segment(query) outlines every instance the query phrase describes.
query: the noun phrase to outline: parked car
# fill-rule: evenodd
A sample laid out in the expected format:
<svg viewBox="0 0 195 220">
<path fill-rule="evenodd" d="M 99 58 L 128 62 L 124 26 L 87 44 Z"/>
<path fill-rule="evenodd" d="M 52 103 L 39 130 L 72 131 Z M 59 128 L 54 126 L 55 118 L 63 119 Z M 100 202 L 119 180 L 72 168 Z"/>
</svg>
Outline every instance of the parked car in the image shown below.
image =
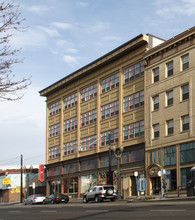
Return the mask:
<svg viewBox="0 0 195 220">
<path fill-rule="evenodd" d="M 115 186 L 109 185 L 102 185 L 100 186 L 95 186 L 89 189 L 83 196 L 83 202 L 86 203 L 89 201 L 91 201 L 100 202 L 104 200 L 109 199 L 112 201 L 115 201 L 116 197 L 117 199 L 116 191 L 114 187 Z"/>
<path fill-rule="evenodd" d="M 47 197 L 43 200 L 43 204 L 49 204 L 47 203 L 55 204 L 55 203 L 57 204 L 61 202 L 68 203 L 69 201 L 69 196 L 61 194 L 60 195 L 52 194 L 51 195 Z"/>
<path fill-rule="evenodd" d="M 46 197 L 44 195 L 38 194 L 33 194 L 35 195 L 31 195 L 24 200 L 24 204 L 26 205 L 29 204 L 33 204 L 31 205 L 39 203 L 43 203 L 43 201 Z"/>
</svg>

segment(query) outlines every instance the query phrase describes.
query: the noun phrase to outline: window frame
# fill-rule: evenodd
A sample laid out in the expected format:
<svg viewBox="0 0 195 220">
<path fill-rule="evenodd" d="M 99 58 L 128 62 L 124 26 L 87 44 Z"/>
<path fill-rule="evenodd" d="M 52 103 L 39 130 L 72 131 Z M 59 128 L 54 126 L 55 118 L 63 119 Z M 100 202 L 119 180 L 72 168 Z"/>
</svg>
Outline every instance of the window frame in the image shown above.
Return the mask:
<svg viewBox="0 0 195 220">
<path fill-rule="evenodd" d="M 155 83 L 159 81 L 159 67 L 156 68 L 152 70 L 153 74 L 153 83 Z"/>
<path fill-rule="evenodd" d="M 81 115 L 81 127 L 82 127 L 95 123 L 97 120 L 97 109 L 95 109 L 90 111 L 89 111 L 82 114 Z"/>
<path fill-rule="evenodd" d="M 81 90 L 81 103 L 82 103 L 91 99 L 97 96 L 97 83 L 94 84 L 89 86 Z"/>
<path fill-rule="evenodd" d="M 115 88 L 119 87 L 119 72 L 116 73 L 106 78 L 101 81 L 101 92 L 102 94 L 107 92 Z"/>
<path fill-rule="evenodd" d="M 166 64 L 167 72 L 167 77 L 169 77 L 173 75 L 174 73 L 174 65 L 173 61 L 171 61 Z M 170 67 L 170 65 L 171 65 L 171 66 Z"/>
<path fill-rule="evenodd" d="M 101 120 L 104 120 L 119 114 L 119 102 L 117 99 L 117 101 L 107 104 L 103 106 L 101 106 Z"/>
<path fill-rule="evenodd" d="M 189 54 L 184 54 L 186 55 L 183 55 L 181 59 L 182 59 L 182 71 L 187 70 L 185 69 L 189 69 Z M 186 60 L 187 57 L 187 62 Z"/>
<path fill-rule="evenodd" d="M 181 131 L 184 132 L 185 132 L 189 131 L 190 127 L 189 128 L 190 124 L 190 120 L 189 115 L 185 115 L 181 117 L 181 123 L 182 127 Z M 187 123 L 185 123 L 185 121 L 187 118 Z"/>
<path fill-rule="evenodd" d="M 166 106 L 169 107 L 167 106 L 172 106 L 174 102 L 174 91 L 172 90 L 168 91 L 166 93 L 166 99 L 167 101 Z M 172 93 L 172 97 L 170 97 L 170 93 Z"/>
<path fill-rule="evenodd" d="M 181 87 L 182 97 L 182 101 L 184 101 L 189 99 L 189 84 L 186 84 Z M 184 91 L 186 87 L 187 87 L 187 91 Z"/>
<path fill-rule="evenodd" d="M 143 137 L 144 135 L 144 120 L 139 121 L 134 123 L 132 123 L 128 125 L 123 126 L 123 141 L 137 139 L 135 138 Z"/>
<path fill-rule="evenodd" d="M 77 105 L 78 100 L 78 96 L 77 92 L 70 95 L 65 97 L 64 100 L 64 108 L 65 110 Z"/>
<path fill-rule="evenodd" d="M 77 130 L 77 117 L 73 117 L 75 118 L 71 118 L 64 121 L 64 133 L 75 130 L 76 128 Z"/>
<path fill-rule="evenodd" d="M 166 122 L 166 128 L 167 128 L 166 132 L 167 136 L 173 135 L 174 133 L 174 120 L 172 119 L 168 120 Z M 172 122 L 172 127 L 171 125 Z"/>
<path fill-rule="evenodd" d="M 155 95 L 157 96 L 152 97 L 153 103 L 153 111 L 155 111 L 159 110 L 159 95 Z"/>
<path fill-rule="evenodd" d="M 124 84 L 129 82 L 140 77 L 144 75 L 144 62 L 143 60 L 139 62 L 124 69 L 123 73 L 124 75 Z"/>
<path fill-rule="evenodd" d="M 160 136 L 160 128 L 159 123 L 155 124 L 153 126 L 153 139 L 158 139 Z"/>
<path fill-rule="evenodd" d="M 139 107 L 144 106 L 144 90 L 143 90 L 141 91 L 140 91 L 136 93 L 135 93 L 123 98 L 123 112 L 127 112 L 134 109 Z M 136 102 L 136 99 L 138 99 L 138 102 Z M 137 103 L 137 107 L 136 105 Z"/>
</svg>

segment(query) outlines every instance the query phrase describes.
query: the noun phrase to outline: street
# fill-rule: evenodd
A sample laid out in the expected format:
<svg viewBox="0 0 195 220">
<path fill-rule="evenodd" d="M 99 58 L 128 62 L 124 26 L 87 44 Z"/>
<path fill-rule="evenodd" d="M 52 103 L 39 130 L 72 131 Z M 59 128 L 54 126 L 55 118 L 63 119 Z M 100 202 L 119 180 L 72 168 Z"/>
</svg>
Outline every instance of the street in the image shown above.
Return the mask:
<svg viewBox="0 0 195 220">
<path fill-rule="evenodd" d="M 134 203 L 118 202 L 90 203 L 86 204 L 80 203 L 73 203 L 53 205 L 32 205 L 24 206 L 23 204 L 7 205 L 0 206 L 0 220 L 39 220 L 80 220 L 84 219 L 86 220 L 91 219 L 89 220 L 118 219 L 167 219 L 195 219 L 195 201 L 170 201 L 168 202 L 144 202 Z"/>
</svg>

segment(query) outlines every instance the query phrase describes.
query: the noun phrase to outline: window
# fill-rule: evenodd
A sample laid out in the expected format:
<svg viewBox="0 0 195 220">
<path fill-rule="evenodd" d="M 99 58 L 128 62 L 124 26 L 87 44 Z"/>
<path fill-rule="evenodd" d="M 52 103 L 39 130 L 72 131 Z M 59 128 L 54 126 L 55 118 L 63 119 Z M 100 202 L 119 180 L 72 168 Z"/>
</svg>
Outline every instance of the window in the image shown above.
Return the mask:
<svg viewBox="0 0 195 220">
<path fill-rule="evenodd" d="M 176 163 L 176 146 L 172 146 L 164 148 L 164 165 L 166 166 L 175 165 Z"/>
<path fill-rule="evenodd" d="M 70 108 L 76 105 L 77 103 L 77 93 L 73 94 L 69 96 L 65 97 L 64 102 L 65 106 L 65 110 L 66 109 Z"/>
<path fill-rule="evenodd" d="M 169 106 L 173 105 L 173 91 L 169 91 L 166 93 L 167 101 L 167 106 Z"/>
<path fill-rule="evenodd" d="M 182 101 L 189 99 L 189 85 L 188 84 L 183 86 L 182 87 Z"/>
<path fill-rule="evenodd" d="M 142 61 L 138 63 L 129 67 L 124 70 L 124 77 L 125 83 L 126 83 L 130 81 L 140 77 L 144 75 L 144 61 Z"/>
<path fill-rule="evenodd" d="M 181 144 L 180 147 L 180 163 L 185 163 L 194 162 L 195 160 L 195 142 L 191 142 L 189 143 Z"/>
<path fill-rule="evenodd" d="M 98 165 L 98 161 L 97 158 L 96 158 L 89 160 L 85 161 L 81 161 L 81 171 L 93 169 L 97 169 Z M 96 187 L 94 187 L 93 189 L 95 192 L 96 188 Z"/>
<path fill-rule="evenodd" d="M 92 149 L 96 147 L 97 141 L 97 136 L 95 135 L 96 136 L 91 136 L 84 138 L 81 139 L 81 151 L 84 151 Z"/>
<path fill-rule="evenodd" d="M 182 70 L 185 70 L 189 68 L 189 55 L 188 54 L 182 57 Z"/>
<path fill-rule="evenodd" d="M 53 159 L 59 157 L 60 157 L 60 146 L 56 146 L 54 147 L 50 147 L 49 150 L 49 159 Z"/>
<path fill-rule="evenodd" d="M 173 74 L 173 61 L 172 61 L 168 63 L 167 64 L 167 77 L 174 75 Z"/>
<path fill-rule="evenodd" d="M 131 162 L 144 161 L 145 158 L 145 154 L 144 149 L 138 149 L 140 150 L 131 151 L 130 154 Z"/>
<path fill-rule="evenodd" d="M 64 174 L 77 172 L 78 170 L 78 163 L 72 163 L 64 165 Z"/>
<path fill-rule="evenodd" d="M 81 101 L 83 102 L 88 100 L 92 98 L 97 96 L 97 84 L 93 84 L 95 85 L 92 85 L 86 88 L 81 91 Z"/>
<path fill-rule="evenodd" d="M 185 115 L 187 116 L 183 116 L 181 117 L 182 123 L 182 131 L 188 131 L 189 129 L 189 115 Z"/>
<path fill-rule="evenodd" d="M 77 117 L 69 119 L 65 121 L 64 122 L 64 132 L 66 132 L 74 130 L 77 128 Z"/>
<path fill-rule="evenodd" d="M 159 109 L 159 95 L 158 95 L 154 97 L 153 98 L 153 109 L 154 111 Z"/>
<path fill-rule="evenodd" d="M 123 103 L 124 101 L 124 112 L 126 112 L 130 110 L 144 105 L 144 91 L 139 91 L 141 92 L 138 92 L 129 96 L 124 98 Z"/>
<path fill-rule="evenodd" d="M 56 124 L 49 127 L 49 133 L 50 137 L 53 137 L 61 134 L 61 124 L 59 123 L 60 124 Z"/>
<path fill-rule="evenodd" d="M 161 153 L 160 149 L 155 150 L 151 151 L 148 153 L 149 159 L 149 165 L 151 165 L 153 163 L 159 163 L 160 165 L 161 161 Z"/>
<path fill-rule="evenodd" d="M 159 137 L 160 135 L 159 128 L 159 124 L 155 124 L 154 126 L 153 124 L 154 137 L 154 139 Z"/>
<path fill-rule="evenodd" d="M 49 106 L 49 108 L 50 116 L 58 113 L 61 112 L 61 101 L 54 103 Z"/>
<path fill-rule="evenodd" d="M 113 143 L 117 143 L 118 141 L 118 128 L 102 133 L 101 134 L 101 146 L 105 146 Z M 110 140 L 109 139 L 110 136 Z M 110 132 L 110 135 L 109 134 Z"/>
<path fill-rule="evenodd" d="M 77 152 L 77 141 L 73 141 L 71 142 L 65 143 L 64 146 L 64 153 L 65 157 L 67 155 L 73 154 Z"/>
<path fill-rule="evenodd" d="M 97 109 L 90 111 L 85 113 L 81 115 L 81 125 L 82 127 L 86 125 L 92 124 L 92 123 L 96 122 L 97 118 Z"/>
<path fill-rule="evenodd" d="M 157 68 L 153 70 L 153 81 L 155 84 L 155 82 L 159 81 L 159 68 Z"/>
<path fill-rule="evenodd" d="M 112 117 L 116 115 L 118 115 L 119 111 L 119 101 L 116 101 L 114 102 L 101 107 L 101 116 L 102 120 L 108 118 Z"/>
<path fill-rule="evenodd" d="M 123 127 L 124 137 L 123 135 L 124 140 L 129 140 L 140 137 L 144 136 L 144 121 L 138 121 L 140 122 L 133 123 L 129 125 Z"/>
<path fill-rule="evenodd" d="M 174 132 L 174 125 L 173 118 L 172 120 L 168 120 L 166 123 L 167 127 L 167 135 L 172 135 Z"/>
<path fill-rule="evenodd" d="M 119 73 L 117 73 L 101 81 L 102 89 L 102 93 L 104 93 L 119 86 Z"/>
</svg>

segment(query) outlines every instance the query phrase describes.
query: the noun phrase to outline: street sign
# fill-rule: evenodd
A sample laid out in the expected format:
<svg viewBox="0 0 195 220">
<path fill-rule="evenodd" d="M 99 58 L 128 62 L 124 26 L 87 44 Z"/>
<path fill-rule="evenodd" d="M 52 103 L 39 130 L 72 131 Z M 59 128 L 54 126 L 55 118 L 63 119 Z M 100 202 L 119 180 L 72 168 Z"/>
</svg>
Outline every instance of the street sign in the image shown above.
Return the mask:
<svg viewBox="0 0 195 220">
<path fill-rule="evenodd" d="M 3 185 L 10 185 L 11 181 L 10 178 L 4 178 L 3 181 Z"/>
</svg>

